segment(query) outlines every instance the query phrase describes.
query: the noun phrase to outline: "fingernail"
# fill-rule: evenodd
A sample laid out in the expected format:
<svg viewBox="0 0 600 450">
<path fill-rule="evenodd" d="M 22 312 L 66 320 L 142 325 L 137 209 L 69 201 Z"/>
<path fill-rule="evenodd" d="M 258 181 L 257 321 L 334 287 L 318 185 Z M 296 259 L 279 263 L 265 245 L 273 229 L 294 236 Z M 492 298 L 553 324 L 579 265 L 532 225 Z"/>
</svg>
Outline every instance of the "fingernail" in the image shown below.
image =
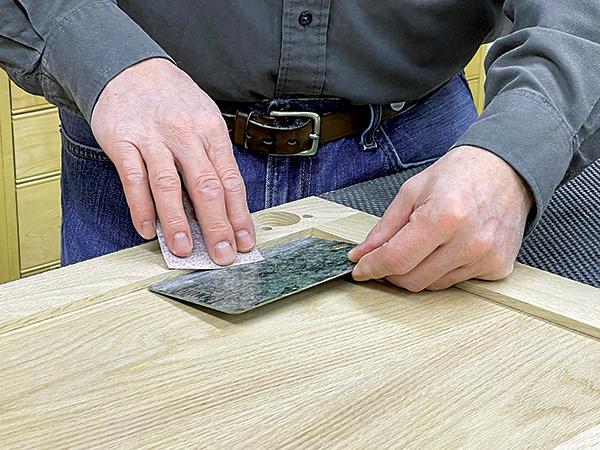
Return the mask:
<svg viewBox="0 0 600 450">
<path fill-rule="evenodd" d="M 364 276 L 363 276 L 361 268 L 358 266 L 356 266 L 352 272 L 352 276 L 354 280 L 359 281 L 364 281 Z"/>
<path fill-rule="evenodd" d="M 175 233 L 174 240 L 174 249 L 176 254 L 180 256 L 184 256 L 188 254 L 191 250 L 191 244 L 189 239 L 187 235 L 183 232 Z"/>
<path fill-rule="evenodd" d="M 249 232 L 245 230 L 241 230 L 235 234 L 236 242 L 239 251 L 250 251 L 254 245 L 254 241 L 252 237 Z"/>
<path fill-rule="evenodd" d="M 354 257 L 356 253 L 356 247 L 355 247 L 349 251 L 348 254 L 348 259 L 351 259 L 349 260 L 354 261 Z"/>
<path fill-rule="evenodd" d="M 155 237 L 155 225 L 153 221 L 147 221 L 142 224 L 142 237 L 145 239 L 151 239 Z"/>
<path fill-rule="evenodd" d="M 233 262 L 236 256 L 236 253 L 233 248 L 229 242 L 223 241 L 215 245 L 215 263 L 222 265 L 227 265 Z"/>
</svg>

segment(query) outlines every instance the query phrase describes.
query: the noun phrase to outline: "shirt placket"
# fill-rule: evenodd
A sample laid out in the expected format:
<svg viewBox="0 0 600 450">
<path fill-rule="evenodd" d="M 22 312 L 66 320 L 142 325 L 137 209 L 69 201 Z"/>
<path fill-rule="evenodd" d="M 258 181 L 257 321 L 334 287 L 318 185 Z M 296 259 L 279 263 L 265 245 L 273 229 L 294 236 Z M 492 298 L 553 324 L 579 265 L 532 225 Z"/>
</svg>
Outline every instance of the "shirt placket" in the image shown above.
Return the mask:
<svg viewBox="0 0 600 450">
<path fill-rule="evenodd" d="M 287 97 L 297 95 L 308 97 L 321 95 L 323 90 L 326 70 L 326 57 L 327 37 L 331 0 L 284 0 L 282 23 L 282 34 L 280 62 L 274 98 Z"/>
</svg>

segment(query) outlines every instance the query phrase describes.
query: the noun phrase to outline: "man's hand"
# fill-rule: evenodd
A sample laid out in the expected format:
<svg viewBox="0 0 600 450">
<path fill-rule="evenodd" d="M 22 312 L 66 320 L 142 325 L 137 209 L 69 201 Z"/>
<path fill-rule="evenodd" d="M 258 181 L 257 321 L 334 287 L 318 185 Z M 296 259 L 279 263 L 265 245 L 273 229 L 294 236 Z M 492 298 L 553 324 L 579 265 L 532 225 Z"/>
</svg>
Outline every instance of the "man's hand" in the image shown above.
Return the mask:
<svg viewBox="0 0 600 450">
<path fill-rule="evenodd" d="M 526 220 L 533 203 L 532 196 L 524 181 L 506 162 L 491 152 L 477 147 L 463 146 L 454 149 L 430 167 L 406 182 L 382 218 L 369 234 L 364 242 L 351 251 L 350 258 L 358 263 L 353 272 L 354 279 L 358 281 L 384 277 L 391 282 L 413 292 L 444 289 L 466 279 L 475 278 L 490 280 L 500 279 L 511 273 L 523 236 Z"/>
<path fill-rule="evenodd" d="M 115 165 L 120 176 L 135 228 L 143 238 L 150 239 L 155 236 L 155 218 L 157 212 L 164 230 L 166 242 L 171 252 L 178 256 L 187 256 L 192 248 L 189 226 L 184 213 L 179 172 L 190 195 L 211 257 L 218 264 L 225 265 L 233 262 L 237 250 L 246 252 L 253 248 L 255 239 L 254 228 L 246 202 L 245 186 L 234 157 L 226 125 L 216 104 L 182 71 L 166 59 L 155 58 L 141 62 L 125 70 L 109 82 L 102 92 L 93 111 L 91 122 L 91 128 L 99 144 Z"/>
</svg>

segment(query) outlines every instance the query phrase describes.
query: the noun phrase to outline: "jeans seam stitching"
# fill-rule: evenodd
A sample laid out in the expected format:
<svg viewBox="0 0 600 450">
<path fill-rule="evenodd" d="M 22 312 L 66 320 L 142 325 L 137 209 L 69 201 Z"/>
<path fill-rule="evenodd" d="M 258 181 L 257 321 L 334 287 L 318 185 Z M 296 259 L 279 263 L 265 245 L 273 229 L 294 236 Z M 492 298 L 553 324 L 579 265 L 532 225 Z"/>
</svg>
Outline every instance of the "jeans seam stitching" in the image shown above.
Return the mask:
<svg viewBox="0 0 600 450">
<path fill-rule="evenodd" d="M 398 171 L 404 168 L 404 163 L 401 158 L 391 140 L 387 134 L 382 125 L 379 129 L 379 132 L 382 136 L 384 142 L 379 142 L 380 146 L 384 152 L 390 164 L 394 170 Z"/>
<path fill-rule="evenodd" d="M 61 134 L 63 138 L 63 143 L 66 150 L 74 156 L 89 160 L 101 162 L 111 162 L 110 158 L 99 148 L 97 149 L 93 147 L 82 144 L 77 142 L 67 135 L 65 131 L 61 129 Z"/>
</svg>

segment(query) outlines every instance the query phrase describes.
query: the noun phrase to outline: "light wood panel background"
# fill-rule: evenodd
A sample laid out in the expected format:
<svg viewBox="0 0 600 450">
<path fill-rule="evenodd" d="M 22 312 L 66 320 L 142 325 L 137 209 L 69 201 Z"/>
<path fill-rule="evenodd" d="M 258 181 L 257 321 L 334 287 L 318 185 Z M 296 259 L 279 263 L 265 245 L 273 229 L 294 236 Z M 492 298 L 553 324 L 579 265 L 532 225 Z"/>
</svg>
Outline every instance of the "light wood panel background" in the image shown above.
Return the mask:
<svg viewBox="0 0 600 450">
<path fill-rule="evenodd" d="M 4 72 L 0 70 L 0 154 L 3 182 L 0 203 L 0 282 L 28 275 L 59 265 L 60 249 L 60 198 L 58 193 L 60 170 L 60 140 L 58 110 L 40 97 L 29 95 L 12 83 Z"/>
<path fill-rule="evenodd" d="M 213 313 L 150 293 L 147 285 L 185 272 L 166 270 L 156 242 L 0 286 L 0 440 L 5 448 L 342 448 L 546 449 L 564 443 L 597 425 L 600 412 L 600 341 L 485 300 L 499 290 L 526 304 L 533 299 L 540 309 L 556 309 L 555 299 L 543 305 L 544 294 L 527 287 L 536 280 L 547 286 L 544 292 L 573 293 L 572 298 L 563 297 L 562 313 L 572 316 L 581 305 L 600 303 L 599 290 L 551 275 L 540 279 L 532 269 L 523 267 L 496 289 L 497 283 L 483 284 L 479 295 L 455 288 L 443 292 L 412 294 L 383 282 L 353 283 L 349 278 L 339 279 L 236 317 Z M 361 241 L 378 218 L 321 199 L 309 198 L 273 209 L 294 214 L 300 219 L 294 225 L 278 226 L 263 213 L 254 215 L 260 249 L 305 235 Z M 262 229 L 266 219 L 273 226 Z"/>
<path fill-rule="evenodd" d="M 61 210 L 60 205 L 60 177 L 49 178 L 17 188 L 19 232 L 20 267 L 23 276 L 37 270 L 40 264 L 53 264 L 60 259 L 60 247 L 55 244 L 60 241 Z"/>
<path fill-rule="evenodd" d="M 482 112 L 485 104 L 485 96 L 484 87 L 485 77 L 484 62 L 487 51 L 487 45 L 483 45 L 465 68 L 465 74 L 471 90 L 477 110 L 480 114 Z"/>
<path fill-rule="evenodd" d="M 45 110 L 21 114 L 13 118 L 13 137 L 15 160 L 15 172 L 18 183 L 43 177 L 47 177 L 60 174 L 60 163 L 61 141 L 59 130 L 59 119 L 57 110 L 54 108 Z"/>
<path fill-rule="evenodd" d="M 10 96 L 8 76 L 0 69 L 0 177 L 0 232 L 0 283 L 17 278 L 19 274 L 18 245 L 18 235 L 16 213 L 16 202 L 14 172 L 14 160 L 12 148 L 12 129 Z"/>
<path fill-rule="evenodd" d="M 44 98 L 40 96 L 30 94 L 20 88 L 13 83 L 11 84 L 12 111 L 16 114 L 48 108 L 52 106 Z"/>
</svg>

